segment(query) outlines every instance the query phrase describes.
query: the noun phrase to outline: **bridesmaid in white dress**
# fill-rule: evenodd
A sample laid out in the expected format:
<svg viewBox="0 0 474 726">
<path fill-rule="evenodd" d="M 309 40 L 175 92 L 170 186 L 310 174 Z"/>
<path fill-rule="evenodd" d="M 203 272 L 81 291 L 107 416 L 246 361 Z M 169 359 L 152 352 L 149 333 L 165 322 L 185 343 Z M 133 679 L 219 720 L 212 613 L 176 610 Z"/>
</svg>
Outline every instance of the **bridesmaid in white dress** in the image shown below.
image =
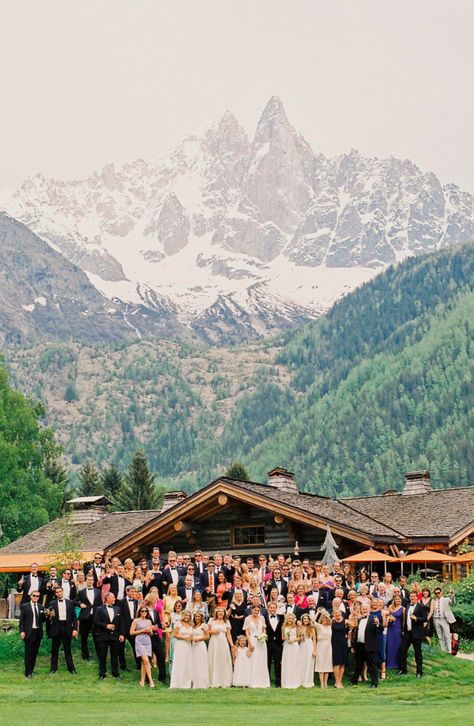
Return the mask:
<svg viewBox="0 0 474 726">
<path fill-rule="evenodd" d="M 315 658 L 316 654 L 316 641 L 315 630 L 308 613 L 304 613 L 301 618 L 301 625 L 299 629 L 299 645 L 300 657 L 301 679 L 301 686 L 307 688 L 314 686 Z"/>
<path fill-rule="evenodd" d="M 209 686 L 226 688 L 232 686 L 232 664 L 231 651 L 234 647 L 232 642 L 230 625 L 226 616 L 226 612 L 224 608 L 218 607 L 215 612 L 215 618 L 209 621 L 209 629 L 210 639 L 208 652 L 209 670 Z"/>
<path fill-rule="evenodd" d="M 296 616 L 292 613 L 288 613 L 285 618 L 282 631 L 283 641 L 283 647 L 281 677 L 281 687 L 294 689 L 299 687 L 301 683 L 301 674 L 300 655 L 297 623 Z"/>
<path fill-rule="evenodd" d="M 332 646 L 332 622 L 331 618 L 327 612 L 323 611 L 321 615 L 320 622 L 315 623 L 317 641 L 315 665 L 315 671 L 319 673 L 320 684 L 321 688 L 327 688 L 327 685 L 329 673 L 333 671 Z"/>
<path fill-rule="evenodd" d="M 259 605 L 252 607 L 252 614 L 246 617 L 244 624 L 244 628 L 250 653 L 249 661 L 250 669 L 249 686 L 252 688 L 270 688 L 270 682 L 267 659 L 266 629 L 264 619 L 260 612 Z"/>
<path fill-rule="evenodd" d="M 208 656 L 206 642 L 209 638 L 208 627 L 205 622 L 202 612 L 198 611 L 194 614 L 193 640 L 192 643 L 192 688 L 200 688 L 205 689 L 209 688 L 209 679 Z"/>
<path fill-rule="evenodd" d="M 173 667 L 171 677 L 170 688 L 191 688 L 192 682 L 192 652 L 193 630 L 191 619 L 191 613 L 188 609 L 182 612 L 180 621 L 175 624 L 172 635 L 174 642 Z"/>
</svg>

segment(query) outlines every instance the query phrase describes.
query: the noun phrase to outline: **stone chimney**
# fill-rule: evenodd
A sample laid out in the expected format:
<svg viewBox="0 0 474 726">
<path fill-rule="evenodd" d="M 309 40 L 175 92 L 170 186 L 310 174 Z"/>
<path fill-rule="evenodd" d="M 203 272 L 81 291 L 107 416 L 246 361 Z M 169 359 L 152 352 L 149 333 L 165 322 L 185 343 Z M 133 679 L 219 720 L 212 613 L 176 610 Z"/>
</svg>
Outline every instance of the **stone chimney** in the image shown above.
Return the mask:
<svg viewBox="0 0 474 726">
<path fill-rule="evenodd" d="M 179 491 L 166 491 L 163 497 L 163 502 L 161 512 L 165 511 L 175 506 L 183 501 L 188 496 L 185 492 L 177 490 Z"/>
<path fill-rule="evenodd" d="M 405 474 L 405 485 L 402 491 L 402 495 L 416 495 L 429 493 L 432 489 L 430 478 L 430 473 L 425 470 L 423 471 L 419 471 L 409 472 Z"/>
<path fill-rule="evenodd" d="M 268 472 L 268 477 L 267 484 L 282 491 L 293 493 L 298 493 L 298 490 L 293 473 L 284 468 L 277 467 Z"/>
<path fill-rule="evenodd" d="M 89 524 L 104 518 L 108 513 L 107 506 L 112 504 L 112 501 L 105 496 L 98 496 L 78 497 L 67 501 L 66 504 L 70 505 L 71 511 L 70 520 L 71 524 Z"/>
</svg>

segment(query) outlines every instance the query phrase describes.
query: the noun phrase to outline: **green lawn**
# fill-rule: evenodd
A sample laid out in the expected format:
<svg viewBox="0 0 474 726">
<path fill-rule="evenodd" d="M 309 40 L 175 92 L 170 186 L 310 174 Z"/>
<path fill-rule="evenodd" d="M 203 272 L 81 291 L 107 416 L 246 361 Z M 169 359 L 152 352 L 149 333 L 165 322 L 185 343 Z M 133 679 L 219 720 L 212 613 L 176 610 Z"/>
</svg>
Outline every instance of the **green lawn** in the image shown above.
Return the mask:
<svg viewBox="0 0 474 726">
<path fill-rule="evenodd" d="M 52 725 L 79 722 L 79 718 L 106 725 L 122 722 L 130 725 L 151 723 L 196 726 L 215 723 L 275 726 L 288 720 L 300 726 L 326 722 L 354 726 L 393 726 L 408 722 L 412 726 L 449 726 L 453 724 L 474 725 L 474 662 L 441 655 L 431 649 L 425 649 L 425 677 L 418 682 L 412 673 L 403 677 L 392 675 L 374 691 L 365 684 L 340 690 L 332 688 L 322 692 L 319 688 L 298 691 L 266 690 L 172 691 L 160 685 L 153 690 L 139 688 L 137 672 L 126 672 L 120 682 L 109 677 L 105 682 L 98 682 L 96 660 L 84 664 L 74 647 L 74 652 L 78 674 L 71 677 L 60 659 L 60 671 L 55 675 L 49 676 L 48 643 L 43 645 L 34 678 L 28 681 L 23 677 L 22 646 L 16 633 L 0 635 L 0 724 Z"/>
</svg>

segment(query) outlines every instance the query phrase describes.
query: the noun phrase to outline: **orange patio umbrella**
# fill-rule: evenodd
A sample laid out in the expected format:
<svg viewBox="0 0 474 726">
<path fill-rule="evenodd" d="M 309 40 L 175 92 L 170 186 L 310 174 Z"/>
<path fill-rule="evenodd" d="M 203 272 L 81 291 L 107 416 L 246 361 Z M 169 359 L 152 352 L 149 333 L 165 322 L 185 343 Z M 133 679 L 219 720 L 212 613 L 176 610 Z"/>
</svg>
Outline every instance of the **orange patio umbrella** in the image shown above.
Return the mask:
<svg viewBox="0 0 474 726">
<path fill-rule="evenodd" d="M 402 569 L 403 567 L 403 563 L 420 564 L 424 564 L 425 572 L 427 568 L 427 563 L 456 563 L 456 558 L 452 556 L 439 552 L 434 551 L 432 550 L 424 549 L 399 558 L 398 561 L 402 563 Z"/>
<path fill-rule="evenodd" d="M 365 563 L 384 562 L 384 568 L 386 572 L 386 563 L 396 561 L 396 559 L 382 552 L 376 550 L 370 547 L 369 549 L 343 559 L 344 562 L 355 563 Z"/>
</svg>

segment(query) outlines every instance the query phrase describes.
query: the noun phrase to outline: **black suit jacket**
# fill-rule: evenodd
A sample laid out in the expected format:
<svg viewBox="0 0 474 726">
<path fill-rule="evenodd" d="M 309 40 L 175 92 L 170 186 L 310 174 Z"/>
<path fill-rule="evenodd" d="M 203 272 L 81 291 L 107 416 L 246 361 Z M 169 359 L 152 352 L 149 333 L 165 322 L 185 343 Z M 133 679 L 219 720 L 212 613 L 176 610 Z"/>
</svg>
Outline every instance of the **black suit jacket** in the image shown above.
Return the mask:
<svg viewBox="0 0 474 726">
<path fill-rule="evenodd" d="M 380 650 L 380 642 L 383 629 L 383 625 L 381 617 L 379 615 L 379 623 L 377 626 L 373 621 L 376 614 L 371 612 L 368 616 L 368 619 L 365 631 L 365 649 L 369 652 L 376 652 Z M 354 631 L 352 642 L 357 643 L 358 636 L 359 622 Z"/>
<path fill-rule="evenodd" d="M 294 605 L 292 611 L 295 615 L 296 619 L 299 621 L 304 613 L 308 613 L 308 608 L 302 608 L 297 605 Z M 289 606 L 285 605 L 285 613 L 286 615 L 289 611 L 290 613 Z"/>
<path fill-rule="evenodd" d="M 92 617 L 96 609 L 102 605 L 101 591 L 97 588 L 93 588 L 93 602 L 92 606 L 88 597 L 87 588 L 80 590 L 80 591 L 76 597 L 75 603 L 80 609 L 79 617 L 78 618 L 79 622 L 87 620 Z M 80 608 L 82 604 L 86 604 L 86 608 Z"/>
<path fill-rule="evenodd" d="M 24 576 L 24 581 L 23 585 L 17 585 L 18 592 L 22 593 L 21 605 L 22 604 L 30 602 L 29 590 L 31 583 L 31 576 L 29 572 L 28 574 Z M 38 580 L 38 589 L 41 594 L 44 594 L 45 579 L 39 575 Z"/>
<path fill-rule="evenodd" d="M 107 577 L 104 577 L 102 581 L 104 585 L 105 584 L 110 584 L 110 591 L 114 594 L 117 599 L 119 591 L 119 576 L 115 573 Z M 133 583 L 124 576 L 124 598 L 125 596 L 125 588 Z"/>
<path fill-rule="evenodd" d="M 145 595 L 149 592 L 152 587 L 157 587 L 160 599 L 164 598 L 163 597 L 164 588 L 168 586 L 168 582 L 164 582 L 163 571 L 161 570 L 154 572 L 150 570 L 152 577 L 147 585 L 143 589 L 143 594 Z"/>
<path fill-rule="evenodd" d="M 116 603 L 120 611 L 120 616 L 121 630 L 122 634 L 126 636 L 130 634 L 130 630 L 132 621 L 137 615 L 138 608 L 138 604 L 137 600 L 133 600 L 133 613 L 134 611 L 133 619 L 130 615 L 130 610 L 127 596 Z"/>
<path fill-rule="evenodd" d="M 91 572 L 93 576 L 94 580 L 94 587 L 97 587 L 99 581 L 104 575 L 105 570 L 104 569 L 102 564 L 101 563 L 100 573 L 99 577 L 93 563 L 90 563 L 86 566 L 84 566 L 84 572 L 86 576 L 88 572 Z"/>
<path fill-rule="evenodd" d="M 72 579 L 68 581 L 70 585 L 70 590 L 69 597 L 63 589 L 65 599 L 68 599 L 73 601 L 76 599 L 77 593 L 77 589 Z M 63 583 L 61 578 L 58 582 L 58 586 L 63 587 Z"/>
<path fill-rule="evenodd" d="M 425 637 L 426 631 L 423 624 L 426 622 L 429 611 L 429 607 L 425 605 L 421 602 L 417 602 L 413 614 L 417 618 L 416 621 L 412 621 L 411 633 L 413 638 L 421 640 Z M 410 605 L 408 605 L 406 609 L 406 615 L 403 630 L 403 635 L 405 635 L 409 632 L 407 627 L 409 616 L 408 612 Z"/>
<path fill-rule="evenodd" d="M 114 618 L 112 622 L 115 626 L 114 631 L 107 629 L 107 625 L 111 624 L 106 606 L 104 605 L 97 609 L 94 615 L 94 628 L 98 642 L 106 642 L 117 641 L 122 634 L 121 627 L 121 615 L 119 607 L 116 605 L 113 606 L 114 614 Z"/>
<path fill-rule="evenodd" d="M 285 580 L 281 579 L 278 582 L 280 584 L 280 588 L 278 587 L 277 581 L 273 580 L 268 581 L 265 587 L 265 590 L 269 597 L 269 595 L 272 588 L 276 588 L 279 589 L 279 593 L 285 597 L 285 599 L 288 591 L 288 585 Z"/>
<path fill-rule="evenodd" d="M 29 639 L 31 637 L 33 630 L 33 611 L 30 603 L 25 603 L 20 606 L 19 633 L 25 632 L 25 639 Z M 42 605 L 38 603 L 38 620 L 37 625 L 41 639 L 43 636 L 43 624 L 45 617 L 44 609 Z"/>
<path fill-rule="evenodd" d="M 276 615 L 278 622 L 276 629 L 274 631 L 270 623 L 270 616 L 267 611 L 264 616 L 265 620 L 267 639 L 268 645 L 274 644 L 281 648 L 283 646 L 282 637 L 282 630 L 284 619 L 283 615 Z"/>
<path fill-rule="evenodd" d="M 66 604 L 66 631 L 67 635 L 71 636 L 73 631 L 77 629 L 77 620 L 75 612 L 75 605 L 73 601 L 65 598 L 63 599 Z M 54 611 L 54 615 L 50 620 L 50 636 L 53 637 L 60 635 L 60 621 L 58 615 L 58 600 L 56 599 L 50 603 L 50 609 Z"/>
<path fill-rule="evenodd" d="M 184 602 L 186 599 L 186 587 L 184 583 L 178 583 L 178 594 L 182 599 Z M 197 589 L 195 586 L 191 588 L 193 596 Z"/>
<path fill-rule="evenodd" d="M 200 579 L 201 587 L 200 589 L 207 595 L 209 594 L 206 590 L 207 587 L 209 587 L 209 574 L 206 570 L 201 576 Z M 214 572 L 213 577 L 213 592 L 215 595 L 218 582 L 217 574 L 218 573 Z"/>
</svg>

